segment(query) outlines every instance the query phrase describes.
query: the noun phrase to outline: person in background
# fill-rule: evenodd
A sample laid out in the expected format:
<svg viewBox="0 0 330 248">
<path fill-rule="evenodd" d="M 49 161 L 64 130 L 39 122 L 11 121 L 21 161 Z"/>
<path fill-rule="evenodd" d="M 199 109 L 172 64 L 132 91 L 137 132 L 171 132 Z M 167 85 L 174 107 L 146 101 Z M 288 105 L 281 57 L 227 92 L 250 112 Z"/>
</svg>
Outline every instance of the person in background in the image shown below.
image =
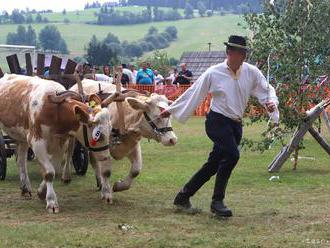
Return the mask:
<svg viewBox="0 0 330 248">
<path fill-rule="evenodd" d="M 156 85 L 164 82 L 164 78 L 160 73 L 159 75 L 158 70 L 154 70 L 155 80 L 154 78 L 155 82 Z"/>
<path fill-rule="evenodd" d="M 109 65 L 104 65 L 103 68 L 103 74 L 109 77 L 111 77 L 111 70 Z"/>
<path fill-rule="evenodd" d="M 136 80 L 137 84 L 152 85 L 154 84 L 154 75 L 153 71 L 149 68 L 149 64 L 145 62 L 145 63 L 142 64 L 142 68 L 138 71 Z"/>
<path fill-rule="evenodd" d="M 187 69 L 187 65 L 184 63 L 180 64 L 181 70 L 175 80 L 174 83 L 178 83 L 183 85 L 187 85 L 191 84 L 192 78 L 193 80 L 193 75 L 191 71 Z"/>
<path fill-rule="evenodd" d="M 165 82 L 166 80 L 166 84 L 173 84 L 175 81 L 178 75 L 178 71 L 177 68 L 173 68 L 172 74 L 171 72 L 170 75 L 166 78 Z"/>
<path fill-rule="evenodd" d="M 126 75 L 127 75 L 128 79 L 128 83 L 126 84 L 132 84 L 133 82 L 133 76 L 134 78 L 132 71 L 129 69 L 128 68 L 126 64 L 122 64 L 122 73 Z"/>
<path fill-rule="evenodd" d="M 133 78 L 132 83 L 135 84 L 136 84 L 136 79 L 138 71 L 136 70 L 136 66 L 132 64 L 129 66 L 129 68 L 131 71 L 133 75 Z"/>
</svg>

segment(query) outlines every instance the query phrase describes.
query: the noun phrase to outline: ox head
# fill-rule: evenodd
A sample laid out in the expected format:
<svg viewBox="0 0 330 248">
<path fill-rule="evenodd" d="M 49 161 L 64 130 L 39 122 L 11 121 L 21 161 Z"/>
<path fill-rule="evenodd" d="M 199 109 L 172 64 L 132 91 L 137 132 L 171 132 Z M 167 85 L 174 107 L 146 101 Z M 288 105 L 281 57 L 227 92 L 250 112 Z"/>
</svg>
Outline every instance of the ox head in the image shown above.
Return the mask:
<svg viewBox="0 0 330 248">
<path fill-rule="evenodd" d="M 109 158 L 109 140 L 111 129 L 110 115 L 106 106 L 102 108 L 102 100 L 96 95 L 88 95 L 86 103 L 83 102 L 80 95 L 74 92 L 67 91 L 63 93 L 55 95 L 50 95 L 49 98 L 51 102 L 68 106 L 70 110 L 72 117 L 77 125 L 77 129 L 70 133 L 76 137 L 78 141 L 92 152 L 94 153 L 94 157 L 99 161 L 107 161 Z M 115 97 L 114 95 L 110 95 L 106 100 L 109 105 Z"/>
<path fill-rule="evenodd" d="M 141 122 L 139 126 L 142 135 L 147 138 L 156 140 L 166 146 L 171 146 L 177 144 L 177 137 L 173 131 L 171 122 L 170 118 L 160 118 L 161 111 L 167 108 L 171 102 L 165 96 L 154 93 L 148 97 L 144 96 L 131 97 L 127 97 L 126 100 L 133 109 L 137 110 L 142 112 Z"/>
</svg>

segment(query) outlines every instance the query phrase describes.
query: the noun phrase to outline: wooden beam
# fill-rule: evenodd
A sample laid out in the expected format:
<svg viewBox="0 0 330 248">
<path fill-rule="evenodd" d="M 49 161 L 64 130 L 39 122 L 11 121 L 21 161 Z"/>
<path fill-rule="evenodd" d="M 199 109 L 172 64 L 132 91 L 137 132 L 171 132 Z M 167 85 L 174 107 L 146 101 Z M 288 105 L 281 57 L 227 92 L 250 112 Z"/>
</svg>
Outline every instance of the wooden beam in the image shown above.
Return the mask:
<svg viewBox="0 0 330 248">
<path fill-rule="evenodd" d="M 76 62 L 70 59 L 68 59 L 64 72 L 64 74 L 74 74 L 77 64 Z"/>
<path fill-rule="evenodd" d="M 326 152 L 330 155 L 330 146 L 320 135 L 313 127 L 310 127 L 308 131 L 309 131 L 309 132 L 316 140 Z"/>
<path fill-rule="evenodd" d="M 118 127 L 120 134 L 124 134 L 126 129 L 125 124 L 124 112 L 123 103 L 121 102 L 116 102 L 117 109 L 118 113 L 118 121 L 119 125 Z M 117 68 L 114 67 L 113 70 L 114 74 L 114 78 L 116 86 L 116 92 L 119 94 L 121 94 L 122 88 L 121 80 L 122 76 L 122 71 Z"/>
<path fill-rule="evenodd" d="M 268 167 L 268 171 L 271 172 L 276 172 L 280 170 L 280 169 L 293 152 L 298 146 L 300 142 L 309 129 L 311 128 L 313 123 L 320 115 L 324 110 L 325 107 L 329 105 L 329 99 L 325 99 L 327 100 L 323 101 L 310 110 L 306 112 L 307 116 L 305 119 L 295 131 L 289 143 L 289 144 L 282 148 L 282 149 L 273 160 L 269 166 Z"/>
<path fill-rule="evenodd" d="M 22 74 L 21 67 L 20 67 L 18 59 L 17 54 L 14 54 L 6 57 L 9 68 L 11 73 L 20 74 Z"/>
<path fill-rule="evenodd" d="M 44 75 L 45 59 L 45 54 L 38 54 L 37 57 L 37 75 L 41 75 L 42 76 Z"/>
<path fill-rule="evenodd" d="M 0 66 L 0 77 L 1 79 L 4 75 L 3 71 L 2 70 Z"/>
<path fill-rule="evenodd" d="M 325 121 L 325 123 L 329 133 L 330 135 L 330 119 L 327 111 L 326 110 L 325 108 L 324 111 L 322 113 L 323 117 Z"/>
<path fill-rule="evenodd" d="M 29 53 L 25 53 L 26 67 L 26 71 L 28 76 L 32 76 L 33 74 L 33 70 L 32 63 L 31 54 Z"/>
</svg>

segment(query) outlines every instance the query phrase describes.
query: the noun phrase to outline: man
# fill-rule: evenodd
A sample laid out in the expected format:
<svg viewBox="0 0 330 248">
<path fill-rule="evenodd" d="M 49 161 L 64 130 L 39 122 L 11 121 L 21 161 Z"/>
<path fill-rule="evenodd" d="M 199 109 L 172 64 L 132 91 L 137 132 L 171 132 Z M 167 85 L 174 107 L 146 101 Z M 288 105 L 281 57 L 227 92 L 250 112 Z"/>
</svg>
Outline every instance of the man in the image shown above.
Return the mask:
<svg viewBox="0 0 330 248">
<path fill-rule="evenodd" d="M 161 113 L 161 117 L 165 118 L 172 114 L 178 121 L 185 122 L 200 103 L 206 96 L 209 91 L 212 95 L 212 99 L 209 113 L 208 113 L 205 124 L 207 136 L 214 142 L 213 149 L 209 155 L 208 160 L 184 186 L 177 195 L 174 201 L 174 205 L 186 209 L 191 209 L 190 198 L 196 193 L 203 184 L 216 174 L 214 190 L 211 205 L 211 211 L 219 216 L 229 217 L 232 216 L 232 211 L 224 205 L 225 192 L 228 181 L 232 171 L 238 162 L 240 156 L 238 147 L 240 143 L 242 135 L 242 119 L 248 100 L 251 95 L 257 97 L 259 101 L 267 110 L 276 124 L 278 121 L 279 115 L 277 107 L 278 101 L 274 88 L 268 84 L 264 76 L 258 68 L 245 62 L 247 50 L 246 41 L 244 37 L 238 36 L 230 36 L 229 41 L 225 43 L 226 47 L 227 59 L 222 63 L 211 67 L 199 77 L 197 81 L 167 109 Z"/>
<path fill-rule="evenodd" d="M 133 77 L 132 83 L 135 84 L 136 84 L 137 71 L 136 68 L 135 70 L 136 66 L 132 64 L 129 66 L 130 71 L 131 70 Z"/>
<path fill-rule="evenodd" d="M 155 76 L 154 80 L 156 85 L 157 85 L 164 82 L 164 77 L 160 74 L 159 74 L 158 70 L 154 70 L 154 74 Z"/>
<path fill-rule="evenodd" d="M 187 65 L 184 63 L 180 64 L 181 70 L 175 80 L 174 83 L 178 83 L 180 84 L 187 85 L 191 84 L 192 78 L 193 80 L 193 76 L 192 72 L 187 69 Z"/>
<path fill-rule="evenodd" d="M 121 69 L 123 74 L 127 75 L 128 80 L 125 80 L 125 84 L 132 84 L 133 82 L 133 74 L 131 70 L 129 69 L 128 68 L 126 64 L 122 64 L 122 69 Z"/>
<path fill-rule="evenodd" d="M 143 63 L 142 67 L 143 68 L 138 71 L 136 79 L 137 84 L 152 85 L 154 84 L 154 74 L 152 70 L 147 67 L 149 67 L 148 63 Z"/>
</svg>

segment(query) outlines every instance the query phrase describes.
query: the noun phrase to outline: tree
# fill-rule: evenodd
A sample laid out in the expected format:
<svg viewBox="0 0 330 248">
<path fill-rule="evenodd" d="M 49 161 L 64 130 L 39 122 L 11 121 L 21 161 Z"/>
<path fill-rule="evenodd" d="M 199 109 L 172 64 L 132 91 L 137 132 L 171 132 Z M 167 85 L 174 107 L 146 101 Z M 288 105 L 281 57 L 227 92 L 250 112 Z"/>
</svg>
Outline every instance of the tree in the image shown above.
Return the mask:
<svg viewBox="0 0 330 248">
<path fill-rule="evenodd" d="M 177 34 L 178 32 L 176 27 L 174 26 L 168 26 L 167 28 L 166 26 L 165 32 L 169 34 L 172 38 L 172 40 L 178 39 L 177 38 Z"/>
<path fill-rule="evenodd" d="M 67 13 L 66 9 L 63 9 L 62 14 L 64 15 L 68 14 Z"/>
<path fill-rule="evenodd" d="M 204 17 L 207 10 L 206 6 L 205 6 L 204 2 L 200 1 L 197 3 L 197 8 L 199 12 L 199 15 L 202 17 Z"/>
<path fill-rule="evenodd" d="M 26 16 L 26 23 L 29 24 L 33 23 L 33 18 L 31 13 L 28 13 Z"/>
<path fill-rule="evenodd" d="M 12 12 L 11 17 L 12 22 L 15 24 L 21 24 L 25 22 L 25 18 L 23 14 L 21 13 L 20 12 L 18 9 L 14 9 Z"/>
<path fill-rule="evenodd" d="M 94 34 L 86 49 L 86 53 L 85 58 L 90 64 L 95 65 L 116 64 L 118 63 L 118 60 L 117 55 L 113 49 L 104 42 L 99 42 Z"/>
<path fill-rule="evenodd" d="M 17 29 L 16 33 L 9 33 L 8 32 L 6 44 L 17 45 L 28 45 L 35 46 L 37 45 L 36 38 L 36 33 L 31 26 L 32 25 L 29 25 L 27 31 L 24 26 L 20 25 L 17 28 Z"/>
<path fill-rule="evenodd" d="M 184 13 L 186 19 L 190 19 L 194 17 L 193 13 L 194 11 L 194 10 L 192 6 L 188 1 L 185 6 Z"/>
<path fill-rule="evenodd" d="M 115 43 L 120 44 L 120 42 L 117 36 L 116 36 L 112 33 L 110 31 L 110 34 L 109 32 L 104 40 L 105 43 L 108 44 Z"/>
<path fill-rule="evenodd" d="M 62 37 L 56 26 L 52 25 L 47 25 L 40 31 L 39 35 L 39 39 L 41 47 L 45 50 L 57 51 L 65 54 L 69 52 L 68 51 L 67 46 L 65 41 Z"/>
<path fill-rule="evenodd" d="M 42 17 L 40 13 L 38 13 L 35 20 L 37 24 L 38 23 L 42 23 Z"/>
<path fill-rule="evenodd" d="M 148 35 L 153 35 L 158 33 L 158 29 L 153 26 L 151 26 L 148 31 Z"/>
<path fill-rule="evenodd" d="M 302 85 L 307 75 L 312 83 L 318 76 L 329 73 L 330 49 L 329 41 L 330 39 L 330 27 L 328 19 L 328 13 L 330 13 L 330 5 L 328 0 L 314 0 L 312 5 L 309 0 L 283 0 L 281 1 L 275 1 L 275 5 L 267 4 L 265 10 L 262 14 L 249 14 L 244 17 L 249 29 L 253 35 L 250 41 L 250 46 L 253 52 L 250 57 L 251 60 L 257 62 L 259 66 L 265 73 L 268 69 L 267 62 L 267 58 L 270 57 L 270 70 L 274 85 L 278 90 L 278 95 L 280 100 L 279 109 L 282 117 L 281 121 L 283 125 L 284 133 L 293 130 L 304 119 L 304 110 L 308 109 L 311 103 L 321 101 L 320 92 L 315 92 L 315 96 L 307 95 L 311 93 L 303 90 Z M 262 116 L 255 119 L 261 120 Z M 287 103 L 290 99 L 291 104 Z"/>
<path fill-rule="evenodd" d="M 140 45 L 136 42 L 131 42 L 133 43 L 130 43 L 126 46 L 125 51 L 125 55 L 130 58 L 134 57 L 138 57 L 142 56 L 143 52 L 143 51 Z"/>
</svg>

